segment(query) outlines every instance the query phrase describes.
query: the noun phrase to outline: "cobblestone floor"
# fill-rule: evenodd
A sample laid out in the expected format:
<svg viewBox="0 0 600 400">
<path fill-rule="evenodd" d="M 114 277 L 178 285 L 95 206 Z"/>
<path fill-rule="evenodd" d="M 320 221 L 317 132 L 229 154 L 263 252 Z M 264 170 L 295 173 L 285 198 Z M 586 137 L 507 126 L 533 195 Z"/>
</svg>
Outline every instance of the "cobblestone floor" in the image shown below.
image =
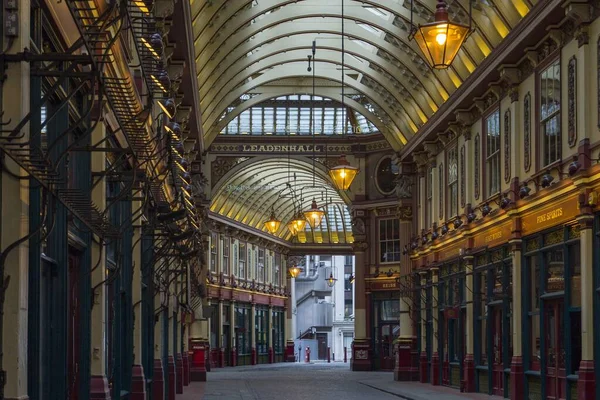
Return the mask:
<svg viewBox="0 0 600 400">
<path fill-rule="evenodd" d="M 176 400 L 327 400 L 331 399 L 350 400 L 390 400 L 395 399 L 420 400 L 501 399 L 498 397 L 475 394 L 464 394 L 454 389 L 437 387 L 415 383 L 393 382 L 393 374 L 389 372 L 353 372 L 349 370 L 349 365 L 340 363 L 324 364 L 319 363 L 311 364 L 284 364 L 215 369 L 208 373 L 208 382 L 204 383 L 195 382 L 185 388 L 183 395 L 178 395 Z"/>
</svg>

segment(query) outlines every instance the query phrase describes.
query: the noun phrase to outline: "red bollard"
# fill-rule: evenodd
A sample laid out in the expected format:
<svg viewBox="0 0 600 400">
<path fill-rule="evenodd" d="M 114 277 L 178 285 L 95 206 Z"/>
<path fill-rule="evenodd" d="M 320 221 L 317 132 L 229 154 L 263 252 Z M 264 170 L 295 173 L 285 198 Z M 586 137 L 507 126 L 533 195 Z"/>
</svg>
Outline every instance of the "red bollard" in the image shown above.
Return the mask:
<svg viewBox="0 0 600 400">
<path fill-rule="evenodd" d="M 344 347 L 344 363 L 347 363 L 347 347 Z"/>
<path fill-rule="evenodd" d="M 305 361 L 306 363 L 310 363 L 310 348 L 308 347 L 306 347 L 305 354 Z"/>
<path fill-rule="evenodd" d="M 331 350 L 329 346 L 327 349 L 327 363 L 330 363 L 331 361 L 331 356 L 330 358 L 331 353 Z"/>
</svg>

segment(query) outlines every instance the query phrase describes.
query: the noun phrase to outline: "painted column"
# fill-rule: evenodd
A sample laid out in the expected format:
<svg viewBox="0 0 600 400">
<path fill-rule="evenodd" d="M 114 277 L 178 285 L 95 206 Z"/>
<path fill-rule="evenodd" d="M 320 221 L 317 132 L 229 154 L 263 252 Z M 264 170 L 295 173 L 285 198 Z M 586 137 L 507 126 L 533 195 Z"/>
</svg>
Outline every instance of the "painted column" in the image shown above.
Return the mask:
<svg viewBox="0 0 600 400">
<path fill-rule="evenodd" d="M 145 400 L 146 396 L 144 371 L 142 363 L 142 349 L 143 345 L 142 336 L 142 273 L 141 275 L 142 263 L 141 250 L 142 248 L 140 219 L 138 222 L 134 222 L 133 232 L 132 265 L 133 270 L 132 289 L 133 321 L 133 342 L 134 362 L 132 367 L 131 400 Z M 132 212 L 135 216 L 139 211 L 142 205 L 140 201 L 134 201 L 132 204 Z"/>
<path fill-rule="evenodd" d="M 237 366 L 237 359 L 236 336 L 236 329 L 235 331 L 236 323 L 236 313 L 235 311 L 236 305 L 235 301 L 231 301 L 230 306 L 230 333 L 231 331 L 230 340 L 231 340 L 230 347 L 231 351 L 230 352 L 231 355 L 230 366 Z"/>
<path fill-rule="evenodd" d="M 523 350 L 522 346 L 523 340 L 522 297 L 522 241 L 519 237 L 510 241 L 512 256 L 512 265 L 513 269 L 512 276 L 512 335 L 513 353 L 511 362 L 510 381 L 510 386 L 511 399 L 516 400 L 520 400 L 524 398 L 524 385 Z"/>
<path fill-rule="evenodd" d="M 412 264 L 407 251 L 407 254 L 403 254 L 401 260 L 401 274 L 399 307 L 400 313 L 400 331 L 399 342 L 396 347 L 396 361 L 394 371 L 394 379 L 397 381 L 411 381 L 415 379 L 418 369 L 418 365 L 412 365 L 413 356 L 413 352 L 417 352 L 416 345 L 416 339 L 414 335 L 415 328 L 410 315 L 412 302 L 411 296 L 413 283 L 411 277 Z M 410 246 L 410 239 L 412 231 L 412 208 L 408 207 L 401 207 L 400 224 L 401 249 L 405 246 Z"/>
<path fill-rule="evenodd" d="M 295 279 L 290 276 L 288 271 L 287 276 L 287 285 L 290 295 L 288 298 L 286 312 L 286 320 L 285 333 L 286 341 L 285 362 L 295 362 L 295 348 L 294 339 L 296 331 L 296 322 L 295 318 L 296 306 L 295 283 Z"/>
<path fill-rule="evenodd" d="M 425 384 L 428 380 L 428 364 L 426 340 L 427 340 L 427 311 L 426 309 L 427 305 L 426 301 L 427 297 L 426 287 L 427 281 L 427 271 L 419 271 L 420 278 L 421 290 L 420 298 L 421 304 L 420 311 L 421 309 L 421 314 L 420 318 L 421 322 L 421 332 L 420 375 L 420 382 Z"/>
<path fill-rule="evenodd" d="M 175 400 L 176 390 L 176 380 L 175 357 L 175 350 L 174 335 L 177 335 L 174 329 L 174 323 L 176 318 L 175 307 L 175 296 L 169 293 L 168 322 L 167 330 L 168 334 L 168 342 L 167 346 L 168 350 L 167 365 L 168 387 L 168 396 L 165 397 L 171 400 Z"/>
<path fill-rule="evenodd" d="M 106 368 L 105 362 L 106 358 L 105 335 L 107 335 L 106 316 L 106 286 L 102 283 L 106 277 L 106 261 L 105 252 L 101 243 L 93 239 L 91 247 L 91 255 L 94 265 L 99 262 L 98 267 L 93 269 L 91 275 L 92 288 L 94 288 L 93 301 L 91 312 L 91 366 L 90 399 L 110 399 L 110 392 L 105 374 Z M 92 189 L 91 198 L 101 211 L 106 208 L 106 186 L 104 178 Z M 91 152 L 91 167 L 92 173 L 97 173 L 105 170 L 105 154 L 101 152 Z M 91 135 L 92 144 L 100 142 L 106 137 L 106 129 L 104 123 L 98 123 Z"/>
<path fill-rule="evenodd" d="M 594 286 L 593 281 L 593 216 L 589 207 L 585 207 L 585 203 L 581 204 L 582 211 L 589 211 L 589 213 L 579 216 L 578 220 L 580 227 L 581 267 L 581 343 L 582 343 L 577 392 L 579 399 L 592 399 L 596 398 L 595 383 L 594 360 L 594 327 L 593 323 L 594 319 L 593 306 Z"/>
<path fill-rule="evenodd" d="M 474 258 L 472 255 L 468 255 L 463 258 L 465 265 L 465 289 L 466 311 L 465 331 L 466 337 L 464 367 L 464 392 L 474 392 L 475 390 L 474 340 L 474 285 L 473 264 Z"/>
<path fill-rule="evenodd" d="M 251 335 L 251 365 L 255 365 L 257 364 L 257 360 L 256 337 L 256 331 L 255 326 L 256 322 L 256 304 L 253 302 L 251 306 L 251 313 L 250 317 L 251 319 L 250 323 Z"/>
<path fill-rule="evenodd" d="M 371 352 L 369 339 L 367 335 L 366 293 L 365 278 L 367 272 L 366 259 L 367 242 L 354 242 L 353 247 L 355 258 L 355 312 L 354 330 L 355 337 L 352 346 L 351 371 L 367 371 L 371 370 Z"/>
<path fill-rule="evenodd" d="M 217 341 L 217 367 L 221 368 L 225 366 L 224 353 L 224 348 L 227 346 L 224 342 L 223 315 L 223 300 L 219 298 L 218 305 L 218 316 L 211 316 L 217 319 L 218 324 Z"/>
<path fill-rule="evenodd" d="M 206 366 L 203 360 L 205 356 L 202 351 L 204 344 L 204 330 L 203 321 L 201 321 L 202 315 L 201 310 L 196 309 L 192 324 L 190 326 L 189 353 L 191 358 L 190 363 L 190 379 L 192 382 L 199 381 L 206 381 L 207 377 Z M 207 347 L 204 351 L 209 351 Z"/>
<path fill-rule="evenodd" d="M 434 267 L 435 268 L 431 268 L 432 278 L 432 317 L 433 341 L 432 346 L 433 346 L 431 366 L 432 370 L 432 385 L 440 385 L 440 375 L 439 363 L 438 340 L 437 340 L 439 332 L 438 321 L 438 314 L 439 305 L 438 301 L 439 291 L 438 285 L 439 269 Z"/>
<path fill-rule="evenodd" d="M 273 337 L 273 307 L 269 305 L 268 314 L 268 340 L 269 346 L 268 351 L 269 363 L 273 363 L 274 361 Z"/>
<path fill-rule="evenodd" d="M 162 318 L 163 318 L 162 311 L 155 314 L 154 335 L 154 362 L 152 386 L 152 400 L 163 400 L 165 396 L 164 388 L 165 384 L 165 370 L 162 358 L 163 354 L 164 338 Z M 162 304 L 163 293 L 158 291 L 155 292 L 154 303 L 154 310 L 161 310 Z"/>
</svg>

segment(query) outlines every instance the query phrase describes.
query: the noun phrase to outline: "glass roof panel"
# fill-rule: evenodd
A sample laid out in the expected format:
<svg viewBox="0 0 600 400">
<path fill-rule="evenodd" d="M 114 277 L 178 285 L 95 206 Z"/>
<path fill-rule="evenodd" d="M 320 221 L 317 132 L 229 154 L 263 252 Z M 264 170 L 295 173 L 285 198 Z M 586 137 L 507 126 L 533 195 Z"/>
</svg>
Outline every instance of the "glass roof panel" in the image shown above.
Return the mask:
<svg viewBox="0 0 600 400">
<path fill-rule="evenodd" d="M 315 135 L 339 135 L 344 133 L 351 134 L 370 134 L 378 132 L 377 128 L 361 114 L 346 107 L 342 107 L 341 103 L 316 95 L 311 103 L 311 95 L 291 95 L 287 96 L 281 96 L 258 104 L 244 111 L 234 118 L 219 133 L 226 135 L 236 135 L 240 134 L 263 135 L 269 134 L 282 135 L 311 135 L 314 129 Z M 227 117 L 227 112 L 220 116 L 222 120 Z"/>
</svg>

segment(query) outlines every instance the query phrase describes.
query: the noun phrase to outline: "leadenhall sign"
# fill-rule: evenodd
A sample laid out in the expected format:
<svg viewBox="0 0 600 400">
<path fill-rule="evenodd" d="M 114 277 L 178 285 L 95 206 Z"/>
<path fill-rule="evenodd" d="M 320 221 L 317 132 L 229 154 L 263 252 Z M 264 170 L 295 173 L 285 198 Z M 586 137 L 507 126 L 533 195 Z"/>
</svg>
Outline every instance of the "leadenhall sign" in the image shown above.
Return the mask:
<svg viewBox="0 0 600 400">
<path fill-rule="evenodd" d="M 323 145 L 317 145 L 315 146 L 311 145 L 239 145 L 238 147 L 240 152 L 265 153 L 312 153 L 314 148 L 314 152 L 323 152 L 325 149 Z"/>
</svg>

